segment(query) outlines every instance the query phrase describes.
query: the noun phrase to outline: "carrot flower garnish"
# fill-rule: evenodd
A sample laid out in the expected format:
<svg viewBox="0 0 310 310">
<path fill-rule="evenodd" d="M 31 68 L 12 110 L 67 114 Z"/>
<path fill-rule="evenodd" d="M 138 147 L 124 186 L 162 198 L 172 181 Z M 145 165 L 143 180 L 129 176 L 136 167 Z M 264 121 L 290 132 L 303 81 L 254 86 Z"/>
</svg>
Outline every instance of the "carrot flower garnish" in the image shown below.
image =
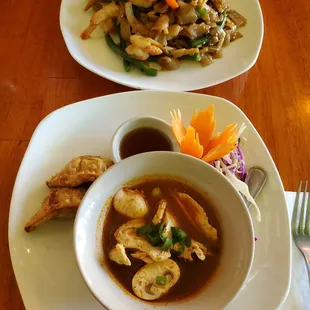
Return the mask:
<svg viewBox="0 0 310 310">
<path fill-rule="evenodd" d="M 231 153 L 236 148 L 238 139 L 237 124 L 235 123 L 228 125 L 222 133 L 219 133 L 213 136 L 216 124 L 214 117 L 214 112 L 215 108 L 214 105 L 210 105 L 206 110 L 194 113 L 189 127 L 186 129 L 182 121 L 182 118 L 180 110 L 170 112 L 172 119 L 172 126 L 173 132 L 177 141 L 180 146 L 181 152 L 201 159 L 207 162 L 211 162 Z"/>
<path fill-rule="evenodd" d="M 186 134 L 186 129 L 183 124 L 180 110 L 178 108 L 177 112 L 176 110 L 173 110 L 173 112 L 170 112 L 170 114 L 172 118 L 172 127 L 174 135 L 179 145 L 181 144 L 182 140 Z"/>
<path fill-rule="evenodd" d="M 182 154 L 183 153 L 199 158 L 201 158 L 203 154 L 203 146 L 200 144 L 198 135 L 195 130 L 192 126 L 189 126 L 185 136 L 182 140 L 180 146 Z"/>
<path fill-rule="evenodd" d="M 205 149 L 208 145 L 212 137 L 215 127 L 216 123 L 214 119 L 214 109 L 215 109 L 214 105 L 210 105 L 208 109 L 198 112 L 200 113 L 195 112 L 193 116 L 190 124 L 197 132 L 199 136 L 200 141 Z"/>
</svg>

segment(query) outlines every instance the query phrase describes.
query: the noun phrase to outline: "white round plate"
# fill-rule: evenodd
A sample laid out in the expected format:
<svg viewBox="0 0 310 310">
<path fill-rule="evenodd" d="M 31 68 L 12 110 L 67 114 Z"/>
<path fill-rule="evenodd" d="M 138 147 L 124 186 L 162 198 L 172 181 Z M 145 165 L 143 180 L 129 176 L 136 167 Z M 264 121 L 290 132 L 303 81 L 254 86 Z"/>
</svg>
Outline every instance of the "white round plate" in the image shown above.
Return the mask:
<svg viewBox="0 0 310 310">
<path fill-rule="evenodd" d="M 243 38 L 231 43 L 229 46 L 223 49 L 224 58 L 216 59 L 212 65 L 202 68 L 200 64 L 188 61 L 183 63 L 179 69 L 175 71 L 171 71 L 159 72 L 157 77 L 149 77 L 144 75 L 136 69 L 129 73 L 124 71 L 122 59 L 112 51 L 107 46 L 101 29 L 97 29 L 89 40 L 82 40 L 79 35 L 89 23 L 92 11 L 84 12 L 86 0 L 62 0 L 60 12 L 60 25 L 63 37 L 69 51 L 73 58 L 81 65 L 87 69 L 101 76 L 118 83 L 128 86 L 141 89 L 170 90 L 189 91 L 209 87 L 223 82 L 233 78 L 243 73 L 251 68 L 256 61 L 261 47 L 263 36 L 263 19 L 261 9 L 258 0 L 229 0 L 231 7 L 246 17 L 248 21 L 247 25 L 239 31 L 245 36 Z"/>
<path fill-rule="evenodd" d="M 91 294 L 81 276 L 75 260 L 73 245 L 73 221 L 52 221 L 43 225 L 33 232 L 29 233 L 24 232 L 24 224 L 40 207 L 42 199 L 49 192 L 44 182 L 74 157 L 87 154 L 111 157 L 110 141 L 116 128 L 127 119 L 140 116 L 151 116 L 158 117 L 170 122 L 170 110 L 179 108 L 183 114 L 184 122 L 188 124 L 194 111 L 205 108 L 212 102 L 215 106 L 216 130 L 220 131 L 231 122 L 245 123 L 248 127 L 242 135 L 248 140 L 242 142 L 247 166 L 259 165 L 268 172 L 268 180 L 257 201 L 262 214 L 262 222 L 258 224 L 253 213 L 254 232 L 259 238 L 255 245 L 255 254 L 252 269 L 246 284 L 237 297 L 227 309 L 249 309 L 253 310 L 276 309 L 286 297 L 289 288 L 291 264 L 291 244 L 288 214 L 283 187 L 278 173 L 270 154 L 256 130 L 241 110 L 225 99 L 190 93 L 142 91 L 135 91 L 91 99 L 64 107 L 50 114 L 40 123 L 34 133 L 19 170 L 13 192 L 10 210 L 9 227 L 9 241 L 11 257 L 15 274 L 26 308 L 32 310 L 99 310 L 103 308 Z"/>
</svg>

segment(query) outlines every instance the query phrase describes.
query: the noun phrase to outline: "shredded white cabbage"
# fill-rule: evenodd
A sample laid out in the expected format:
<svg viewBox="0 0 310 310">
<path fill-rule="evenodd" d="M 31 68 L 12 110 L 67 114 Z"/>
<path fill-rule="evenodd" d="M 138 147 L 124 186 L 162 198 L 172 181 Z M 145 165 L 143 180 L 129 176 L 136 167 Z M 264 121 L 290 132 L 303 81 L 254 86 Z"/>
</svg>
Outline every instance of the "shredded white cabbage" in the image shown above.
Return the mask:
<svg viewBox="0 0 310 310">
<path fill-rule="evenodd" d="M 215 163 L 215 168 L 221 172 L 222 173 L 221 165 L 219 160 L 216 160 Z"/>
<path fill-rule="evenodd" d="M 243 133 L 247 126 L 246 127 L 245 123 L 242 123 L 238 132 L 238 137 L 240 137 L 242 133 Z"/>
<path fill-rule="evenodd" d="M 261 222 L 261 214 L 259 209 L 255 201 L 251 195 L 249 191 L 249 189 L 246 183 L 238 179 L 235 175 L 230 172 L 222 160 L 220 160 L 221 168 L 224 172 L 226 176 L 236 188 L 238 191 L 242 193 L 249 202 L 251 202 L 254 207 L 255 207 L 257 215 L 256 216 L 258 222 Z"/>
</svg>

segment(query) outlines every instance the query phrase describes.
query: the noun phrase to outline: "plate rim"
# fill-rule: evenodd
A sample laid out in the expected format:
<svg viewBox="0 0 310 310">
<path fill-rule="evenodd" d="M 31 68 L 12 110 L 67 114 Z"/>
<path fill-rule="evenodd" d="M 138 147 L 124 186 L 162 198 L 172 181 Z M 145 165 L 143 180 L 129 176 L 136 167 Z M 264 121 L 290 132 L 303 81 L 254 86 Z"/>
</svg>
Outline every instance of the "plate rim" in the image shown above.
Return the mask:
<svg viewBox="0 0 310 310">
<path fill-rule="evenodd" d="M 12 245 L 13 240 L 11 230 L 13 224 L 12 215 L 12 210 L 16 197 L 17 185 L 18 185 L 24 163 L 28 157 L 30 148 L 34 143 L 34 139 L 38 134 L 43 124 L 50 118 L 61 111 L 74 106 L 86 104 L 91 101 L 103 100 L 107 97 L 121 96 L 125 96 L 130 93 L 150 93 L 156 94 L 160 93 L 179 94 L 183 94 L 187 96 L 198 96 L 219 99 L 238 111 L 242 115 L 245 120 L 251 124 L 259 140 L 261 141 L 265 151 L 271 160 L 277 180 L 281 188 L 281 195 L 285 205 L 284 209 L 288 224 L 289 230 L 291 226 L 289 219 L 287 202 L 286 201 L 285 192 L 281 178 L 273 159 L 267 147 L 255 127 L 242 110 L 230 101 L 224 98 L 216 96 L 196 93 L 185 93 L 180 91 L 176 91 L 136 90 L 124 92 L 91 98 L 68 104 L 53 111 L 44 117 L 39 123 L 33 132 L 30 139 L 17 173 L 11 197 L 8 222 L 8 237 L 10 257 L 14 274 L 23 302 L 24 302 L 24 297 L 18 280 L 19 276 L 17 276 L 16 267 L 14 264 Z M 285 292 L 282 295 L 282 299 L 278 301 L 277 309 L 284 303 L 289 293 L 291 284 L 292 262 L 292 238 L 289 238 L 289 260 L 288 281 Z"/>
<path fill-rule="evenodd" d="M 168 91 L 160 87 L 156 87 L 154 82 L 154 87 L 151 86 L 147 87 L 138 86 L 133 82 L 125 82 L 121 79 L 116 77 L 111 77 L 108 73 L 104 73 L 99 70 L 93 68 L 87 63 L 83 63 L 75 54 L 72 47 L 68 43 L 68 38 L 65 33 L 66 29 L 62 21 L 64 8 L 64 0 L 61 0 L 59 15 L 59 25 L 61 32 L 63 40 L 68 51 L 72 58 L 81 66 L 87 70 L 99 76 L 118 84 L 128 87 L 144 90 L 149 90 Z M 261 23 L 261 34 L 257 50 L 255 55 L 250 63 L 241 70 L 229 77 L 224 78 L 205 85 L 204 86 L 200 85 L 197 87 L 184 87 L 173 90 L 175 91 L 190 91 L 199 90 L 221 84 L 228 81 L 233 79 L 250 70 L 254 65 L 257 61 L 258 57 L 260 53 L 264 37 L 264 19 L 261 7 L 259 0 L 252 0 L 256 2 Z"/>
</svg>

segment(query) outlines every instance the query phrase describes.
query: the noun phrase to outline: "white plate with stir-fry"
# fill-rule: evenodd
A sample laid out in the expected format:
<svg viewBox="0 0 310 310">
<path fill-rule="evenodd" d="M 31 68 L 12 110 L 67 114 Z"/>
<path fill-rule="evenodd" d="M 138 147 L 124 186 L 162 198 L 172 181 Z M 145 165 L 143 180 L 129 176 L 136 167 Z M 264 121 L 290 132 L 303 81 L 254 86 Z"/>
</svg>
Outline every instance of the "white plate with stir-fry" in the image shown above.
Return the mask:
<svg viewBox="0 0 310 310">
<path fill-rule="evenodd" d="M 253 66 L 258 56 L 261 47 L 263 36 L 263 21 L 261 9 L 258 0 L 159 0 L 135 0 L 125 1 L 117 0 L 113 1 L 97 0 L 63 0 L 60 12 L 60 25 L 65 42 L 72 57 L 80 64 L 89 70 L 108 79 L 127 86 L 145 89 L 188 91 L 207 87 L 221 83 L 242 74 Z"/>
</svg>

